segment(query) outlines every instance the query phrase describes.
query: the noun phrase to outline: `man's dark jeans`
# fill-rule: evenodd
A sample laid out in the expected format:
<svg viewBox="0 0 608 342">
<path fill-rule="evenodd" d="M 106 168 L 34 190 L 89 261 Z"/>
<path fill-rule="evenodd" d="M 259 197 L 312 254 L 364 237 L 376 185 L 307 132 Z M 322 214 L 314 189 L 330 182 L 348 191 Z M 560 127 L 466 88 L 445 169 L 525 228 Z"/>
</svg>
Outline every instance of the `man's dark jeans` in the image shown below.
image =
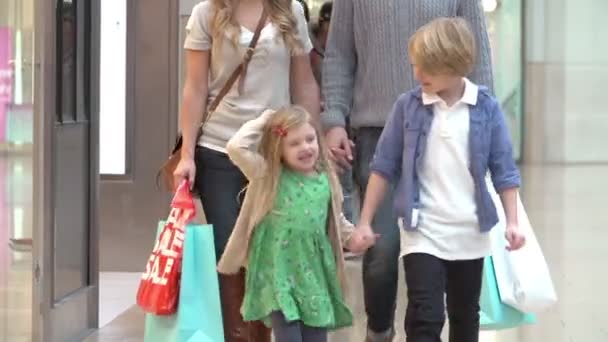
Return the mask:
<svg viewBox="0 0 608 342">
<path fill-rule="evenodd" d="M 376 234 L 381 234 L 375 246 L 366 252 L 363 259 L 363 278 L 365 306 L 368 319 L 368 328 L 374 332 L 379 333 L 385 332 L 393 328 L 398 284 L 398 261 L 400 249 L 400 241 L 397 220 L 393 208 L 393 193 L 391 189 L 378 209 L 372 225 Z M 353 168 L 355 184 L 360 187 L 361 198 L 364 199 L 370 171 L 369 165 L 373 157 L 378 140 L 382 132 L 382 128 L 360 128 L 353 131 L 353 136 L 356 146 L 356 153 Z"/>
</svg>

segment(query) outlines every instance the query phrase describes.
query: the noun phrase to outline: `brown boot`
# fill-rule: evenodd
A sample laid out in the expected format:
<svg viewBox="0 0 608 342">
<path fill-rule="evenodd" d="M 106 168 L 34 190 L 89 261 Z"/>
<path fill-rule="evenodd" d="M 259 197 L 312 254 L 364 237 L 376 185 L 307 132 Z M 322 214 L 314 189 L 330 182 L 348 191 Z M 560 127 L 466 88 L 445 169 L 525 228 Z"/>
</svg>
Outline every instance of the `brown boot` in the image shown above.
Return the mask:
<svg viewBox="0 0 608 342">
<path fill-rule="evenodd" d="M 241 315 L 240 310 L 244 295 L 245 289 L 245 275 L 243 271 L 236 275 L 220 275 L 220 294 L 221 298 L 223 319 L 225 342 L 270 342 L 270 329 L 266 328 L 261 322 L 244 322 Z"/>
<path fill-rule="evenodd" d="M 271 331 L 262 321 L 251 322 L 250 329 L 250 342 L 271 342 Z"/>
</svg>

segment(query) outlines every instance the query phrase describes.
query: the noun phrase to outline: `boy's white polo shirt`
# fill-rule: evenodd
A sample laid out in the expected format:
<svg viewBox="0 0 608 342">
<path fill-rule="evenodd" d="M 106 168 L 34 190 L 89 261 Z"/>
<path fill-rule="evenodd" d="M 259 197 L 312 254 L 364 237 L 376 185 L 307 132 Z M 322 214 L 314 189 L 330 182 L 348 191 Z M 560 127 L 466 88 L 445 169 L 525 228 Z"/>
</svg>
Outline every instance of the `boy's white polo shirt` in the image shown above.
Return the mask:
<svg viewBox="0 0 608 342">
<path fill-rule="evenodd" d="M 420 190 L 420 208 L 412 221 L 417 221 L 417 228 L 414 232 L 401 229 L 401 256 L 413 253 L 426 253 L 445 260 L 466 260 L 482 258 L 491 254 L 490 234 L 480 232 L 474 195 L 475 188 L 469 168 L 470 163 L 469 142 L 469 106 L 476 106 L 479 87 L 465 78 L 465 89 L 462 98 L 450 107 L 437 95 L 422 93 L 422 100 L 425 105 L 433 105 L 434 118 L 428 136 L 426 151 L 417 168 Z"/>
</svg>

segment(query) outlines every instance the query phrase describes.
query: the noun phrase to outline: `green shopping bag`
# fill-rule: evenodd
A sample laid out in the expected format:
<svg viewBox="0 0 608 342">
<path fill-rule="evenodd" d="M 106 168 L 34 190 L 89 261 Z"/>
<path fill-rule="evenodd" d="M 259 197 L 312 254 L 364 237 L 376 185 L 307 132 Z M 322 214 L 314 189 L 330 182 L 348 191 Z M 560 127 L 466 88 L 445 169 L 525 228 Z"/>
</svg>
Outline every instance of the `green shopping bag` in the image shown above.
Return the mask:
<svg viewBox="0 0 608 342">
<path fill-rule="evenodd" d="M 521 312 L 501 302 L 500 295 L 496 281 L 496 277 L 492 257 L 486 257 L 484 261 L 484 271 L 482 283 L 482 288 L 480 302 L 480 330 L 500 330 L 513 328 L 524 325 L 530 324 L 534 324 L 536 321 L 535 315 Z"/>
<path fill-rule="evenodd" d="M 146 313 L 144 342 L 224 342 L 224 337 L 215 252 L 212 226 L 204 224 L 189 224 L 186 228 L 183 252 L 182 268 L 178 308 L 177 314 L 168 316 L 159 316 Z M 159 233 L 165 223 L 161 220 L 158 227 Z"/>
</svg>

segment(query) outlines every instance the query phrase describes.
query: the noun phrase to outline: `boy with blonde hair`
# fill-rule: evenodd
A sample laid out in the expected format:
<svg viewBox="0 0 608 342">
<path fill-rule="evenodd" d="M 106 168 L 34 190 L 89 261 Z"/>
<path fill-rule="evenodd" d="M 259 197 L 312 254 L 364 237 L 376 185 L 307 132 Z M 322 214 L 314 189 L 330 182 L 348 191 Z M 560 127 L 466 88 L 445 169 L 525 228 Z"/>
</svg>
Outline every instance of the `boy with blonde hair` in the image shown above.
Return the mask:
<svg viewBox="0 0 608 342">
<path fill-rule="evenodd" d="M 493 89 L 491 52 L 482 0 L 333 0 L 331 22 L 323 66 L 323 86 L 324 108 L 321 117 L 332 159 L 344 170 L 351 171 L 354 188 L 363 198 L 370 174 L 369 166 L 379 139 L 395 100 L 403 93 L 417 87 L 404 43 L 422 26 L 439 17 L 462 17 L 469 23 L 475 36 L 477 61 L 473 71 L 467 76 L 475 83 Z M 380 236 L 373 248 L 366 252 L 362 261 L 362 275 L 367 326 L 366 342 L 386 342 L 393 341 L 398 282 L 400 245 L 397 221 L 392 205 L 395 192 L 391 187 L 377 211 L 374 228 Z M 345 171 L 342 178 L 349 177 Z"/>
<path fill-rule="evenodd" d="M 506 238 L 512 250 L 521 248 L 526 241 L 518 227 L 516 202 L 520 176 L 512 154 L 512 145 L 503 114 L 497 101 L 485 87 L 478 86 L 466 78 L 475 64 L 475 39 L 466 20 L 459 18 L 439 18 L 420 28 L 410 39 L 408 51 L 415 78 L 420 86 L 402 95 L 397 101 L 381 135 L 371 167 L 371 174 L 358 227 L 362 239 L 376 239 L 370 224 L 391 182 L 396 185 L 394 206 L 401 234 L 401 255 L 404 264 L 408 295 L 408 303 L 405 324 L 408 342 L 439 342 L 444 322 L 444 297 L 447 293 L 447 309 L 450 322 L 450 341 L 465 342 L 477 342 L 479 333 L 479 301 L 481 286 L 483 258 L 491 254 L 489 232 L 498 221 L 498 216 L 485 181 L 486 173 L 490 171 L 494 187 L 501 197 L 507 221 Z"/>
</svg>

